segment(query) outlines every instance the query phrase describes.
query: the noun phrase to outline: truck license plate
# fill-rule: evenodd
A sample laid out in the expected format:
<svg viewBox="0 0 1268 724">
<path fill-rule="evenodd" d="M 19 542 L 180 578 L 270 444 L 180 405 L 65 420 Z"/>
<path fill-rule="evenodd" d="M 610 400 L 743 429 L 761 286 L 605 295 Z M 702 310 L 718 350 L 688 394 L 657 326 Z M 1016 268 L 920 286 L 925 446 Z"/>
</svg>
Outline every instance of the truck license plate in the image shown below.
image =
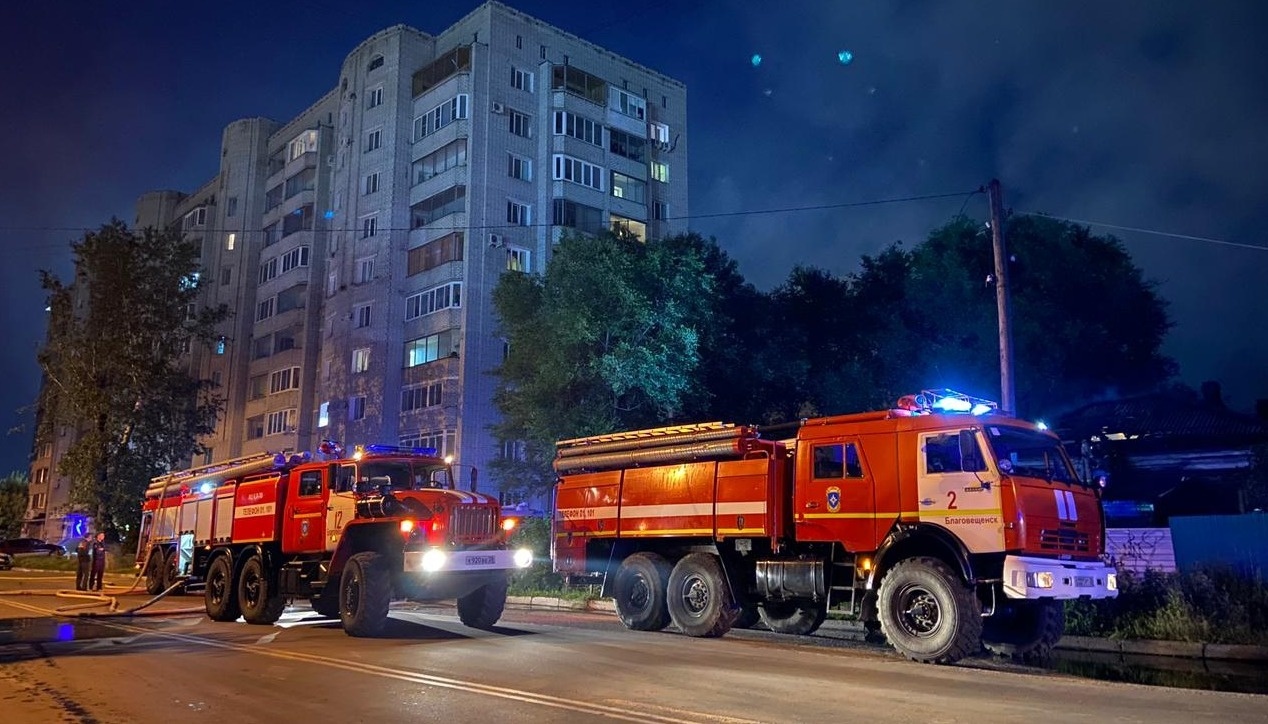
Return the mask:
<svg viewBox="0 0 1268 724">
<path fill-rule="evenodd" d="M 1075 585 L 1080 588 L 1093 586 L 1093 577 L 1089 576 L 1075 576 Z"/>
<path fill-rule="evenodd" d="M 496 562 L 495 556 L 489 555 L 468 555 L 464 557 L 466 565 L 473 566 L 494 565 Z"/>
</svg>

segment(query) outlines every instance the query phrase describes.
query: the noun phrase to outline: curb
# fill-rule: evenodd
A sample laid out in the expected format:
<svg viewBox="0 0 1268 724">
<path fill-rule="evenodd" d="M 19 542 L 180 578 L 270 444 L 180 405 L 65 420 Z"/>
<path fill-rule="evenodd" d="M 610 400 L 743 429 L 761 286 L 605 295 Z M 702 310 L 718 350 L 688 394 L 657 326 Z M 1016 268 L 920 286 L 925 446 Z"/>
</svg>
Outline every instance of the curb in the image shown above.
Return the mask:
<svg viewBox="0 0 1268 724">
<path fill-rule="evenodd" d="M 1125 640 L 1080 636 L 1063 636 L 1055 647 L 1060 650 L 1111 653 L 1121 655 L 1143 655 L 1192 659 L 1268 663 L 1268 646 L 1151 640 Z M 614 601 L 610 599 L 591 599 L 583 601 L 544 596 L 508 596 L 507 603 L 536 609 L 585 611 L 600 613 L 615 613 Z M 829 620 L 835 628 L 850 630 L 858 629 L 861 638 L 862 626 L 851 620 Z"/>
</svg>

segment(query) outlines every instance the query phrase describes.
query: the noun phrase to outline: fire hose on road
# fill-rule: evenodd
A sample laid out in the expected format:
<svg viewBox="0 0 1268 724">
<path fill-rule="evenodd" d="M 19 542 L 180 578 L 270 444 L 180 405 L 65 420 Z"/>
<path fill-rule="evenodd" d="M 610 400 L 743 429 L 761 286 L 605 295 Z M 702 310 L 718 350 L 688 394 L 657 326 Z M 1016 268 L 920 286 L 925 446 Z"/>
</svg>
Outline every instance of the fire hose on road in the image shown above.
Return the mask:
<svg viewBox="0 0 1268 724">
<path fill-rule="evenodd" d="M 0 591 L 0 596 L 11 597 L 25 596 L 29 597 L 48 596 L 85 601 L 62 606 L 51 611 L 53 615 L 70 617 L 97 618 L 172 615 L 205 612 L 203 606 L 155 611 L 145 611 L 151 606 L 184 586 L 184 581 L 180 581 L 138 605 L 128 608 L 121 608 L 119 597 L 138 590 L 138 585 L 145 579 L 142 573 L 129 585 L 105 584 L 103 592 L 91 592 L 67 589 L 30 589 L 10 591 Z M 61 576 L 41 577 L 7 578 L 3 580 L 34 581 L 57 580 Z M 105 606 L 107 611 L 92 610 Z"/>
</svg>

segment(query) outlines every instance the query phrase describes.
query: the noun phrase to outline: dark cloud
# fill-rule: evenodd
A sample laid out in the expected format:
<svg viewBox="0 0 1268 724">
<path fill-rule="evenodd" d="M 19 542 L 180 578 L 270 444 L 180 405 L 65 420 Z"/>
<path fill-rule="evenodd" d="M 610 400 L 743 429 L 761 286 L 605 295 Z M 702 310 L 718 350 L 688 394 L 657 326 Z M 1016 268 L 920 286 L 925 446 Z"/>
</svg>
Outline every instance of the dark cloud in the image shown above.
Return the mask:
<svg viewBox="0 0 1268 724">
<path fill-rule="evenodd" d="M 510 4 L 684 81 L 689 85 L 692 211 L 699 214 L 814 205 L 969 190 L 999 176 L 1014 209 L 1268 245 L 1268 140 L 1268 55 L 1260 50 L 1268 4 L 1235 2 L 927 0 L 882 3 L 818 1 L 688 3 L 664 0 L 619 7 L 571 0 L 526 0 Z M 1 372 L 9 383 L 0 390 L 0 425 L 17 422 L 11 411 L 33 400 L 39 379 L 33 356 L 43 332 L 43 299 L 36 282 L 37 268 L 68 271 L 67 227 L 98 225 L 114 214 L 129 219 L 136 195 L 153 188 L 193 189 L 215 172 L 220 131 L 234 118 L 261 115 L 288 119 L 333 85 L 344 55 L 372 32 L 400 22 L 435 32 L 474 8 L 473 2 L 223 2 L 209 6 L 137 1 L 126 6 L 85 1 L 8 4 L 0 18 L 0 129 L 0 245 L 8 260 L 0 268 L 1 321 L 10 334 Z M 1263 324 L 1268 253 L 1123 232 L 1128 249 L 1169 300 L 1177 325 L 1167 345 L 1190 383 L 1217 377 L 1236 406 L 1268 395 L 1268 337 Z M 753 282 L 769 289 L 800 262 L 847 274 L 860 257 L 898 239 L 913 243 L 961 209 L 965 198 L 899 205 L 698 220 L 692 225 L 721 239 Z M 24 466 L 30 432 L 0 440 L 0 471 Z M 965 212 L 983 217 L 986 201 L 972 197 Z M 841 49 L 854 55 L 848 66 L 837 61 Z"/>
</svg>

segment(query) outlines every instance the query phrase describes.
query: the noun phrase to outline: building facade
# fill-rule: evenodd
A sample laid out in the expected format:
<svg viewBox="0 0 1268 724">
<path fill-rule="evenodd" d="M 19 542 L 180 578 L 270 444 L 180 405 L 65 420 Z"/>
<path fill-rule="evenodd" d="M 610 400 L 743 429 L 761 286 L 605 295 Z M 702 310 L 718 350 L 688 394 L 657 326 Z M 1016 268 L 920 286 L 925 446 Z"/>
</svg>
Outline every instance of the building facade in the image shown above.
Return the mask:
<svg viewBox="0 0 1268 724">
<path fill-rule="evenodd" d="M 136 226 L 177 226 L 202 244 L 208 304 L 226 304 L 235 312 L 210 350 L 191 350 L 191 369 L 218 384 L 227 406 L 204 462 L 214 462 L 267 450 L 312 450 L 324 440 L 434 447 L 463 465 L 481 468 L 516 447 L 492 438 L 494 371 L 506 354 L 490 295 L 502 273 L 542 273 L 558 238 L 569 229 L 591 233 L 613 228 L 644 239 L 685 232 L 688 206 L 686 92 L 683 84 L 497 2 L 488 2 L 436 36 L 400 24 L 367 38 L 344 59 L 333 89 L 288 123 L 255 118 L 233 122 L 223 132 L 219 173 L 193 194 L 164 191 L 145 194 L 137 201 Z"/>
</svg>

